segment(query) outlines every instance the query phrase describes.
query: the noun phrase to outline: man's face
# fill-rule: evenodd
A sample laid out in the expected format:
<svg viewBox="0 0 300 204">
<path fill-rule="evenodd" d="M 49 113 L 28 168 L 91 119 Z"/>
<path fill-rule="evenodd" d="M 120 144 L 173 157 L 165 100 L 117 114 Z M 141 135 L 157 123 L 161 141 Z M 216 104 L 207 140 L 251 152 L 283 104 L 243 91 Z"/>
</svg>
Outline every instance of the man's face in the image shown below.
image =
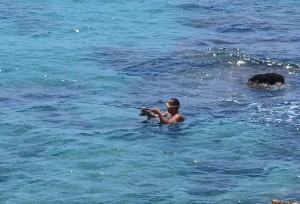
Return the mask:
<svg viewBox="0 0 300 204">
<path fill-rule="evenodd" d="M 170 110 L 171 111 L 175 108 L 171 106 L 174 106 L 174 104 L 173 100 L 169 100 L 167 103 L 168 105 L 167 106 L 169 105 L 171 107 L 167 107 L 167 109 L 170 114 Z"/>
</svg>

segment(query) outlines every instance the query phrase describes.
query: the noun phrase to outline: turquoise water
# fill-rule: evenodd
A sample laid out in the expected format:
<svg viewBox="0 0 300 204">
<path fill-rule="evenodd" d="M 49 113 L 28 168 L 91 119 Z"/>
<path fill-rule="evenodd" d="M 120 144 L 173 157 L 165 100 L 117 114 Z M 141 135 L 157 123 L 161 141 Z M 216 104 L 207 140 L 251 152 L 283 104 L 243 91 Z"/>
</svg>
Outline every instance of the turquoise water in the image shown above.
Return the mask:
<svg viewBox="0 0 300 204">
<path fill-rule="evenodd" d="M 0 3 L 0 29 L 1 33 L 0 100 L 1 111 L 0 146 L 0 203 L 206 203 L 271 203 L 272 199 L 300 201 L 299 144 L 300 123 L 299 106 L 300 41 L 299 32 L 300 23 L 299 2 L 295 0 L 278 0 L 233 2 L 225 0 L 209 1 L 186 0 L 182 1 L 122 1 L 69 0 L 65 1 L 5 0 Z M 138 115 L 140 106 L 165 108 L 164 101 L 176 96 L 182 103 L 181 111 L 187 119 L 184 123 L 172 125 L 161 125 L 155 120 L 148 121 Z M 252 90 L 245 86 L 246 81 L 253 75 L 266 72 L 276 72 L 285 75 L 287 84 L 284 88 L 275 90 Z"/>
</svg>

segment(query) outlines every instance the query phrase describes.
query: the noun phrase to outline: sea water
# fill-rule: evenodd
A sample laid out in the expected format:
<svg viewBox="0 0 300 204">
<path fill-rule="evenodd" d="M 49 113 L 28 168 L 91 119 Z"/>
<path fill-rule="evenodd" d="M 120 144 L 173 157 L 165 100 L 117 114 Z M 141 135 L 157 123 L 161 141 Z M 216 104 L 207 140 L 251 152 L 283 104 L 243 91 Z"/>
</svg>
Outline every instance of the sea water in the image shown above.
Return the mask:
<svg viewBox="0 0 300 204">
<path fill-rule="evenodd" d="M 300 60 L 299 53 L 300 3 L 296 0 L 235 1 L 221 0 L 210 1 L 194 0 L 139 1 L 135 0 L 67 0 L 63 1 L 3 0 L 0 5 L 0 37 L 1 43 L 0 64 L 0 127 L 0 203 L 239 203 L 271 203 L 272 199 L 300 201 L 300 144 L 299 86 Z M 156 120 L 147 120 L 139 115 L 138 107 L 157 107 L 166 112 L 165 102 L 172 97 L 178 98 L 182 104 L 180 110 L 186 119 L 182 124 L 162 125 Z M 247 88 L 245 84 L 252 75 L 275 71 L 285 76 L 286 86 L 276 89 L 258 90 Z"/>
</svg>

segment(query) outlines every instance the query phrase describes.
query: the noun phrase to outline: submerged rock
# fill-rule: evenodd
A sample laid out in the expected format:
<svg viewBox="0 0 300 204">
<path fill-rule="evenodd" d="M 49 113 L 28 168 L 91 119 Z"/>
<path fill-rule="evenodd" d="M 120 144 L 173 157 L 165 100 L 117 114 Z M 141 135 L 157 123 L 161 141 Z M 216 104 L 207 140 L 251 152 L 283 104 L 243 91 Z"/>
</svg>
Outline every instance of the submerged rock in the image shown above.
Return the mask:
<svg viewBox="0 0 300 204">
<path fill-rule="evenodd" d="M 283 85 L 285 84 L 285 80 L 283 76 L 283 75 L 275 73 L 267 73 L 265 74 L 260 74 L 256 75 L 249 79 L 246 85 L 255 88 L 269 88 L 272 86 L 277 85 Z"/>
</svg>

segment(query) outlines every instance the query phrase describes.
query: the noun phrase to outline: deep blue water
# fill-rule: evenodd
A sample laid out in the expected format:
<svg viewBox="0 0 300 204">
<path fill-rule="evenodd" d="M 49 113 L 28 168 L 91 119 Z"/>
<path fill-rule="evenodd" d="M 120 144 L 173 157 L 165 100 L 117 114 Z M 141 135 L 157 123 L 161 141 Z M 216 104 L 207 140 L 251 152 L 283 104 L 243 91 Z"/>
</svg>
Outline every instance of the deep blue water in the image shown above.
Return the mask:
<svg viewBox="0 0 300 204">
<path fill-rule="evenodd" d="M 30 0 L 2 0 L 0 6 L 0 61 L 0 118 L 0 203 L 232 203 L 271 203 L 272 199 L 300 201 L 300 113 L 299 91 L 300 83 L 300 36 L 300 2 L 296 0 L 235 1 L 221 0 L 212 1 L 182 0 L 163 1 L 89 0 L 42 1 Z M 161 125 L 155 120 L 148 121 L 139 116 L 139 110 L 134 108 L 143 106 L 165 108 L 164 102 L 175 96 L 181 101 L 181 111 L 187 119 L 183 124 Z M 287 83 L 286 87 L 276 90 L 253 90 L 244 85 L 253 75 L 267 72 L 276 72 L 284 75 Z"/>
</svg>

